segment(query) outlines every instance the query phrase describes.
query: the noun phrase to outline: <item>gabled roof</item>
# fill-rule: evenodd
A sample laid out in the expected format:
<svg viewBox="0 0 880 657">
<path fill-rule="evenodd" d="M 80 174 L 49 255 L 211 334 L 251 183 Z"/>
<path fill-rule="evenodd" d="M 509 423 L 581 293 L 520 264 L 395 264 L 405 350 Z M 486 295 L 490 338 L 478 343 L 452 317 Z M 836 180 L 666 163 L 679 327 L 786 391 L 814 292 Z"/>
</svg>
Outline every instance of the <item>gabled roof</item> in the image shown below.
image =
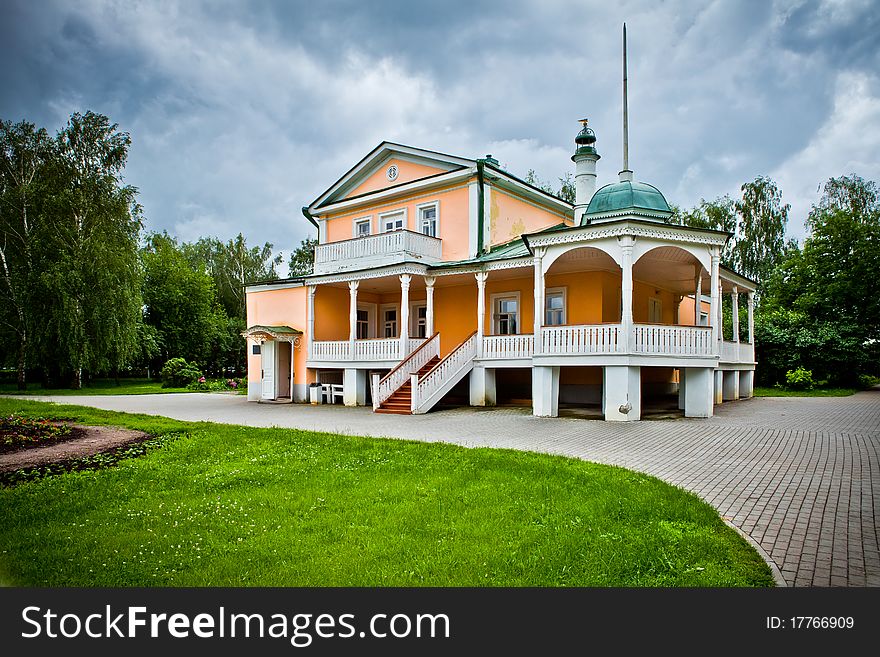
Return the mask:
<svg viewBox="0 0 880 657">
<path fill-rule="evenodd" d="M 447 171 L 453 171 L 474 166 L 477 161 L 456 156 L 385 141 L 371 151 L 308 206 L 309 210 L 314 210 L 345 197 L 348 192 L 355 188 L 380 166 L 385 161 L 394 157 L 422 163 Z"/>
</svg>

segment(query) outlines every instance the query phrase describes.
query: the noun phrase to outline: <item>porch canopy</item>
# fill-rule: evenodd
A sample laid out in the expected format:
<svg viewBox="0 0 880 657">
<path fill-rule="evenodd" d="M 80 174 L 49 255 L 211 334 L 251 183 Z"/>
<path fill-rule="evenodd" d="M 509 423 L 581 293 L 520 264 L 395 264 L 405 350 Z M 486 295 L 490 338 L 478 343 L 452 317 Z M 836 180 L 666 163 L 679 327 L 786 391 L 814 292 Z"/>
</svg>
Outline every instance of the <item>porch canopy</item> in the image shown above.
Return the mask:
<svg viewBox="0 0 880 657">
<path fill-rule="evenodd" d="M 242 337 L 253 340 L 259 343 L 269 340 L 284 341 L 296 343 L 303 332 L 286 325 L 275 326 L 253 325 L 241 333 Z"/>
</svg>

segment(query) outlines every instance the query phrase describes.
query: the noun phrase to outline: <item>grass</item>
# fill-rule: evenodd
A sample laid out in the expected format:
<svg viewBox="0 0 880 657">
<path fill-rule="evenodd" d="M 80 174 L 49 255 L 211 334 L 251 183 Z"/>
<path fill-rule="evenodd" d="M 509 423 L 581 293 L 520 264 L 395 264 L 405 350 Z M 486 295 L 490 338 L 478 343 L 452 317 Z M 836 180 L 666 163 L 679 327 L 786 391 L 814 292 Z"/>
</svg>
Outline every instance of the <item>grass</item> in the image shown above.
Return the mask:
<svg viewBox="0 0 880 657">
<path fill-rule="evenodd" d="M 183 387 L 163 388 L 161 383 L 150 379 L 120 379 L 119 384 L 112 379 L 95 379 L 87 386 L 79 390 L 75 390 L 68 388 L 43 388 L 39 383 L 28 383 L 26 391 L 18 391 L 16 383 L 0 383 L 0 394 L 21 395 L 41 395 L 64 396 L 93 395 L 131 395 L 169 393 L 205 392 L 205 390 L 194 390 Z M 240 388 L 236 394 L 246 394 L 246 388 Z M 223 390 L 223 392 L 234 392 L 231 390 Z"/>
<path fill-rule="evenodd" d="M 180 422 L 168 419 L 0 398 L 0 412 L 72 417 L 83 423 L 122 425 L 156 434 L 184 433 L 161 448 L 106 470 L 74 472 L 0 489 L 0 584 L 42 586 L 771 586 L 770 570 L 753 549 L 698 497 L 653 478 L 628 470 L 549 455 L 345 436 L 305 431 Z"/>
<path fill-rule="evenodd" d="M 755 387 L 753 393 L 754 397 L 839 397 L 850 396 L 859 390 L 853 388 L 815 388 L 811 390 L 790 390 L 785 388 L 769 387 Z"/>
<path fill-rule="evenodd" d="M 26 391 L 18 391 L 16 383 L 0 383 L 0 394 L 43 395 L 61 395 L 65 396 L 80 395 L 131 395 L 165 393 L 174 393 L 193 392 L 184 388 L 162 388 L 161 382 L 154 381 L 150 379 L 120 379 L 118 386 L 114 379 L 96 379 L 78 391 L 68 388 L 44 388 L 38 383 L 28 383 Z"/>
</svg>

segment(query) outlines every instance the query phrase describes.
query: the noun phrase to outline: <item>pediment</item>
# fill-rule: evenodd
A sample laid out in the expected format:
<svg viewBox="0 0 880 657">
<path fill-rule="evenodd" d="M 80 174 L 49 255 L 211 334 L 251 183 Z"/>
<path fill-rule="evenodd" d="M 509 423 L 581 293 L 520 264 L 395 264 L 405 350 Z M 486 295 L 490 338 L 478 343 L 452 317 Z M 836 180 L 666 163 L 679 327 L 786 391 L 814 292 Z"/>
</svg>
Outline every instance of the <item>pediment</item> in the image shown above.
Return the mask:
<svg viewBox="0 0 880 657">
<path fill-rule="evenodd" d="M 311 204 L 310 208 L 314 210 L 332 203 L 426 178 L 475 165 L 475 161 L 432 151 L 387 142 L 383 142 L 360 161 Z"/>
</svg>

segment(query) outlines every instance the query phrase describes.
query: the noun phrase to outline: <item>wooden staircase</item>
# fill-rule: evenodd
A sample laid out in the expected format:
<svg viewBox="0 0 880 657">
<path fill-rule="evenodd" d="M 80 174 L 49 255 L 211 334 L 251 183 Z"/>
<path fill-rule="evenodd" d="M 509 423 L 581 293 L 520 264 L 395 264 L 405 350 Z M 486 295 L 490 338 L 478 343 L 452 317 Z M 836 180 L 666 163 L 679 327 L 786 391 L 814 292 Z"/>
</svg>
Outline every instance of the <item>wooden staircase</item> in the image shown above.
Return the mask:
<svg viewBox="0 0 880 657">
<path fill-rule="evenodd" d="M 411 406 L 411 382 L 409 379 L 385 401 L 381 403 L 379 407 L 375 409 L 375 413 L 396 414 L 404 414 L 408 415 L 412 413 Z M 440 362 L 439 356 L 434 356 L 417 372 L 420 377 L 432 369 Z"/>
</svg>

